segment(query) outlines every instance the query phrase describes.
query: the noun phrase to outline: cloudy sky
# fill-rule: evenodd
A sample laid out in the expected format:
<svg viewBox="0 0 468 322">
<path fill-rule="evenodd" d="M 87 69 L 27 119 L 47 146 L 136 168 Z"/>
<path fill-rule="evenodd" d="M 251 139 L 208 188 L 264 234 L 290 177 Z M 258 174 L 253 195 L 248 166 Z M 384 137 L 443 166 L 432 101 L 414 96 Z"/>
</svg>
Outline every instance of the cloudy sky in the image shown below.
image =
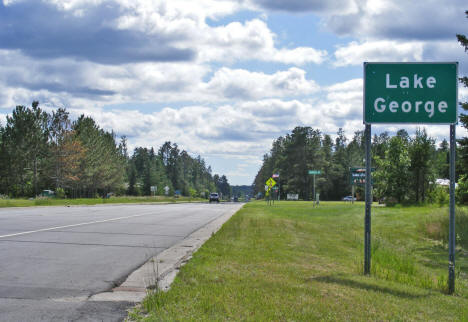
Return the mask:
<svg viewBox="0 0 468 322">
<path fill-rule="evenodd" d="M 291 131 L 296 125 L 311 126 L 333 136 L 341 126 L 350 138 L 356 130 L 362 130 L 362 62 L 367 61 L 459 61 L 459 75 L 468 75 L 468 56 L 456 40 L 456 33 L 468 34 L 468 20 L 463 12 L 468 9 L 466 0 L 425 0 L 424 5 L 419 1 L 380 0 L 41 0 L 1 0 L 0 5 L 0 122 L 5 123 L 5 117 L 17 105 L 27 105 L 38 99 L 43 108 L 66 107 L 74 117 L 83 113 L 91 116 L 104 128 L 128 137 L 130 146 L 159 146 L 166 141 L 174 142 L 194 156 L 199 154 L 212 166 L 214 173 L 226 174 L 231 184 L 251 184 L 265 153 L 269 151 L 272 140 Z M 448 136 L 448 126 L 429 126 L 427 131 L 438 140 Z M 373 126 L 373 132 L 395 131 L 399 126 Z M 468 91 L 459 86 L 459 99 L 468 99 Z M 465 130 L 458 127 L 458 136 L 468 135 Z M 405 126 L 411 132 L 415 127 Z"/>
</svg>

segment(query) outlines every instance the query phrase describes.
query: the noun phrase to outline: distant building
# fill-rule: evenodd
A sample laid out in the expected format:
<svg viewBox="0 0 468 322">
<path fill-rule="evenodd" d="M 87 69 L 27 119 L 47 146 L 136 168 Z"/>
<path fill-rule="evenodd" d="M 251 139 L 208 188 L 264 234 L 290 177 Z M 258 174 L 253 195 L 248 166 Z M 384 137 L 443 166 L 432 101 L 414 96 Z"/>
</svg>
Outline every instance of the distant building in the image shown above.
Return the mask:
<svg viewBox="0 0 468 322">
<path fill-rule="evenodd" d="M 436 179 L 435 183 L 437 184 L 435 185 L 446 186 L 444 187 L 449 187 L 450 183 L 450 181 L 451 180 L 447 179 L 439 178 L 441 179 Z M 455 187 L 459 186 L 457 185 L 459 184 L 455 183 Z"/>
</svg>

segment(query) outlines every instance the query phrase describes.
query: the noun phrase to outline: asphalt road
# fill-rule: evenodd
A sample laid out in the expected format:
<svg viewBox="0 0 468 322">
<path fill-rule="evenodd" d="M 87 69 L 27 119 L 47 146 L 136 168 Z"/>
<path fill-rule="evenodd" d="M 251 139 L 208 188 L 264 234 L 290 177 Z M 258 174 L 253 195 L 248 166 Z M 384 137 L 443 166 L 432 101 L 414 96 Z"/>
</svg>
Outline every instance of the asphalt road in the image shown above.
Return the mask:
<svg viewBox="0 0 468 322">
<path fill-rule="evenodd" d="M 113 288 L 121 284 L 129 274 L 149 259 L 220 216 L 237 208 L 236 204 L 191 204 L 146 205 L 119 205 L 68 207 L 0 208 L 0 321 L 121 321 L 126 315 L 126 310 L 134 304 L 125 302 L 90 302 L 86 301 L 90 296 Z"/>
</svg>

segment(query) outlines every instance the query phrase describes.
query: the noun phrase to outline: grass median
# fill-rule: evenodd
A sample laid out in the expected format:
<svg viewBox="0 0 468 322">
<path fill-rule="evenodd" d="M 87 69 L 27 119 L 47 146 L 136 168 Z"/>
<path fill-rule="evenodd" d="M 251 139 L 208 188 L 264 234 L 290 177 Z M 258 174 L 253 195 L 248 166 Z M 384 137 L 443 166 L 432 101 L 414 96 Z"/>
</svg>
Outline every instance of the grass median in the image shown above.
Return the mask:
<svg viewBox="0 0 468 322">
<path fill-rule="evenodd" d="M 310 202 L 280 202 L 268 207 L 264 202 L 253 202 L 246 205 L 223 226 L 193 257 L 181 270 L 168 292 L 155 291 L 146 298 L 140 307 L 131 312 L 130 319 L 149 321 L 188 320 L 250 320 L 254 321 L 277 320 L 411 320 L 466 321 L 468 317 L 468 257 L 465 249 L 457 247 L 457 278 L 455 295 L 446 295 L 448 255 L 447 244 L 443 237 L 433 237 L 434 223 L 439 223 L 448 213 L 448 208 L 422 207 L 388 208 L 374 206 L 372 222 L 372 275 L 367 277 L 362 274 L 364 205 L 360 203 L 322 202 L 319 207 L 313 208 Z"/>
<path fill-rule="evenodd" d="M 45 198 L 41 197 L 34 199 L 0 199 L 0 208 L 11 207 L 20 207 L 43 206 L 60 206 L 83 205 L 115 204 L 150 203 L 164 202 L 166 203 L 189 202 L 206 202 L 206 199 L 185 197 L 177 197 L 179 198 L 161 196 L 147 197 L 143 197 L 121 196 L 123 197 L 99 198 L 83 198 L 71 199 L 49 198 Z"/>
</svg>

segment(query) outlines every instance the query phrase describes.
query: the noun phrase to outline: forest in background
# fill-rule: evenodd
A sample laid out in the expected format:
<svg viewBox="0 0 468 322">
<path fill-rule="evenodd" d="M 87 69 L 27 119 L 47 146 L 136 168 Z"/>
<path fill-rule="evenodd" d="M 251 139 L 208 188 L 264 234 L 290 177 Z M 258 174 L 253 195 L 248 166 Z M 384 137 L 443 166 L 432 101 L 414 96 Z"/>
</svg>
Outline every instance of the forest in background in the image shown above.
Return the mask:
<svg viewBox="0 0 468 322">
<path fill-rule="evenodd" d="M 145 196 L 153 194 L 160 195 L 165 194 L 164 186 L 169 188 L 168 194 L 172 195 L 177 192 L 184 196 L 199 197 L 207 197 L 210 192 L 217 191 L 226 196 L 230 196 L 231 188 L 225 175 L 212 174 L 211 168 L 200 156 L 192 157 L 184 150 L 180 150 L 176 143 L 166 142 L 155 152 L 154 148 L 137 147 L 130 156 L 127 145 L 127 137 L 122 137 L 117 143 L 115 133 L 103 130 L 91 117 L 82 115 L 77 120 L 71 120 L 67 109 L 60 108 L 49 114 L 39 107 L 39 103 L 35 100 L 31 107 L 17 106 L 7 118 L 4 128 L 0 123 L 0 194 L 9 197 L 36 197 L 44 190 L 54 190 L 58 197 L 70 197 L 68 198 L 106 196 L 110 193 L 121 195 Z M 150 191 L 152 186 L 158 187 L 155 192 Z"/>
<path fill-rule="evenodd" d="M 351 194 L 350 168 L 365 168 L 365 142 L 364 131 L 356 131 L 351 140 L 346 137 L 343 130 L 339 130 L 334 141 L 329 134 L 322 134 L 319 130 L 308 127 L 296 127 L 291 133 L 274 141 L 270 152 L 264 156 L 263 164 L 256 177 L 254 183 L 255 193 L 264 194 L 265 181 L 274 174 L 279 174 L 279 178 L 275 179 L 280 187 L 280 199 L 285 199 L 288 193 L 299 194 L 300 199 L 309 200 L 313 199 L 312 175 L 308 175 L 308 170 L 320 170 L 321 174 L 316 176 L 316 189 L 322 200 L 339 200 L 343 197 Z M 375 170 L 372 175 L 373 179 L 374 196 L 378 199 L 391 198 L 400 203 L 405 202 L 423 202 L 446 197 L 435 184 L 436 178 L 448 178 L 449 162 L 449 144 L 445 139 L 437 147 L 434 139 L 428 136 L 425 129 L 418 129 L 413 137 L 404 130 L 399 130 L 396 135 L 392 137 L 386 132 L 372 136 L 372 166 Z M 363 197 L 363 186 L 357 186 L 357 195 Z"/>
</svg>

